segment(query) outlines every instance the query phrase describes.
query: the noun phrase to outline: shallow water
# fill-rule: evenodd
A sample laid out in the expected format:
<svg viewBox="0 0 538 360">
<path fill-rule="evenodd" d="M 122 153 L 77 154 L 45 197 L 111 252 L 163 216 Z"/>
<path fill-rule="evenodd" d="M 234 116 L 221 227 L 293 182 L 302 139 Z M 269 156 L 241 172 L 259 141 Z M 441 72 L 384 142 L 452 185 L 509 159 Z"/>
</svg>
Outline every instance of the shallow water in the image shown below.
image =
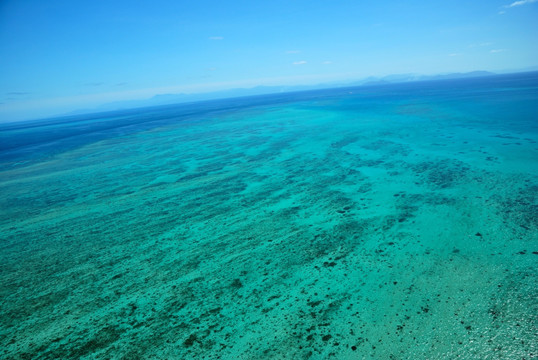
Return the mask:
<svg viewBox="0 0 538 360">
<path fill-rule="evenodd" d="M 474 79 L 329 90 L 218 101 L 15 124 L 0 124 L 0 355 L 5 359 L 414 359 L 530 359 L 538 356 L 538 73 L 531 73 Z"/>
</svg>

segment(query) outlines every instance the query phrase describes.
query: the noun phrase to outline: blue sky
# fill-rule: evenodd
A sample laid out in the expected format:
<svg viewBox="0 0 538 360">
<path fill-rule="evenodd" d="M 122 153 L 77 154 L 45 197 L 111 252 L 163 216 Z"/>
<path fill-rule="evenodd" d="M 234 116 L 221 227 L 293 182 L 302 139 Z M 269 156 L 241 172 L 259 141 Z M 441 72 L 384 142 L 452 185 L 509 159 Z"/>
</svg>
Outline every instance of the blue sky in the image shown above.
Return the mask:
<svg viewBox="0 0 538 360">
<path fill-rule="evenodd" d="M 499 0 L 363 1 L 333 0 L 329 1 L 303 0 L 240 1 L 216 0 L 137 1 L 21 0 L 1 0 L 0 5 L 0 121 L 11 121 L 56 115 L 82 108 L 94 108 L 103 103 L 131 99 L 141 99 L 164 93 L 194 93 L 261 85 L 283 85 L 310 84 L 349 80 L 399 73 L 427 74 L 481 70 L 497 71 L 522 69 L 538 65 L 538 0 L 507 1 Z"/>
</svg>

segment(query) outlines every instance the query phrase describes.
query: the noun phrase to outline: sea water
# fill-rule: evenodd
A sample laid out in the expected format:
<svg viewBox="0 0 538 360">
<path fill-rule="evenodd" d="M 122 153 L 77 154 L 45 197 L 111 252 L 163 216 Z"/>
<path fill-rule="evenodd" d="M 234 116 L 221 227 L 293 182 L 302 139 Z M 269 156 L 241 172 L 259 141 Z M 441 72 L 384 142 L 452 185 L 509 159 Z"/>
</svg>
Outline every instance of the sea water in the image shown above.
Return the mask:
<svg viewBox="0 0 538 360">
<path fill-rule="evenodd" d="M 471 79 L 346 88 L 215 101 L 0 125 L 0 357 L 6 359 L 530 359 L 538 356 L 538 72 Z"/>
</svg>

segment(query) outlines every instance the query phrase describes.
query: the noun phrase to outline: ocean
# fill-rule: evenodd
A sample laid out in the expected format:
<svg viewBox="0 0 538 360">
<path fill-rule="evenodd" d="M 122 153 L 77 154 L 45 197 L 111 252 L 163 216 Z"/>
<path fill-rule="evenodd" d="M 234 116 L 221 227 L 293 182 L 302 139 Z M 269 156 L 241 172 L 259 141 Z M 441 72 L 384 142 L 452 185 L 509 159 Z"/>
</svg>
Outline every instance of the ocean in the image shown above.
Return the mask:
<svg viewBox="0 0 538 360">
<path fill-rule="evenodd" d="M 537 359 L 538 355 L 538 72 L 465 79 L 379 85 L 278 94 L 76 116 L 0 125 L 0 359 Z"/>
</svg>

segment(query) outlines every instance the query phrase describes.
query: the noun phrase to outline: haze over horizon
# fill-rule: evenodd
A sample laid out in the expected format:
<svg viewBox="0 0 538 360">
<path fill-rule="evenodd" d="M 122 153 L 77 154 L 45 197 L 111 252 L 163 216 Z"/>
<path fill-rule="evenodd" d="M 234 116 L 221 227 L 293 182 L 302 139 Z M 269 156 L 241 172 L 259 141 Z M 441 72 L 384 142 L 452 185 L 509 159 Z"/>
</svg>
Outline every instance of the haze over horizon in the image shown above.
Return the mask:
<svg viewBox="0 0 538 360">
<path fill-rule="evenodd" d="M 538 65 L 538 46 L 534 40 L 538 31 L 538 0 L 525 0 L 512 2 L 503 0 L 468 2 L 421 1 L 364 3 L 353 1 L 332 2 L 274 1 L 269 3 L 200 1 L 195 3 L 163 1 L 142 4 L 123 1 L 106 2 L 54 1 L 43 2 L 6 0 L 0 6 L 0 122 L 23 120 L 51 116 L 84 108 L 94 108 L 109 102 L 146 99 L 159 94 L 180 93 L 199 93 L 257 86 L 283 86 L 306 85 L 401 73 L 433 74 L 454 72 L 493 71 L 530 68 Z"/>
</svg>

